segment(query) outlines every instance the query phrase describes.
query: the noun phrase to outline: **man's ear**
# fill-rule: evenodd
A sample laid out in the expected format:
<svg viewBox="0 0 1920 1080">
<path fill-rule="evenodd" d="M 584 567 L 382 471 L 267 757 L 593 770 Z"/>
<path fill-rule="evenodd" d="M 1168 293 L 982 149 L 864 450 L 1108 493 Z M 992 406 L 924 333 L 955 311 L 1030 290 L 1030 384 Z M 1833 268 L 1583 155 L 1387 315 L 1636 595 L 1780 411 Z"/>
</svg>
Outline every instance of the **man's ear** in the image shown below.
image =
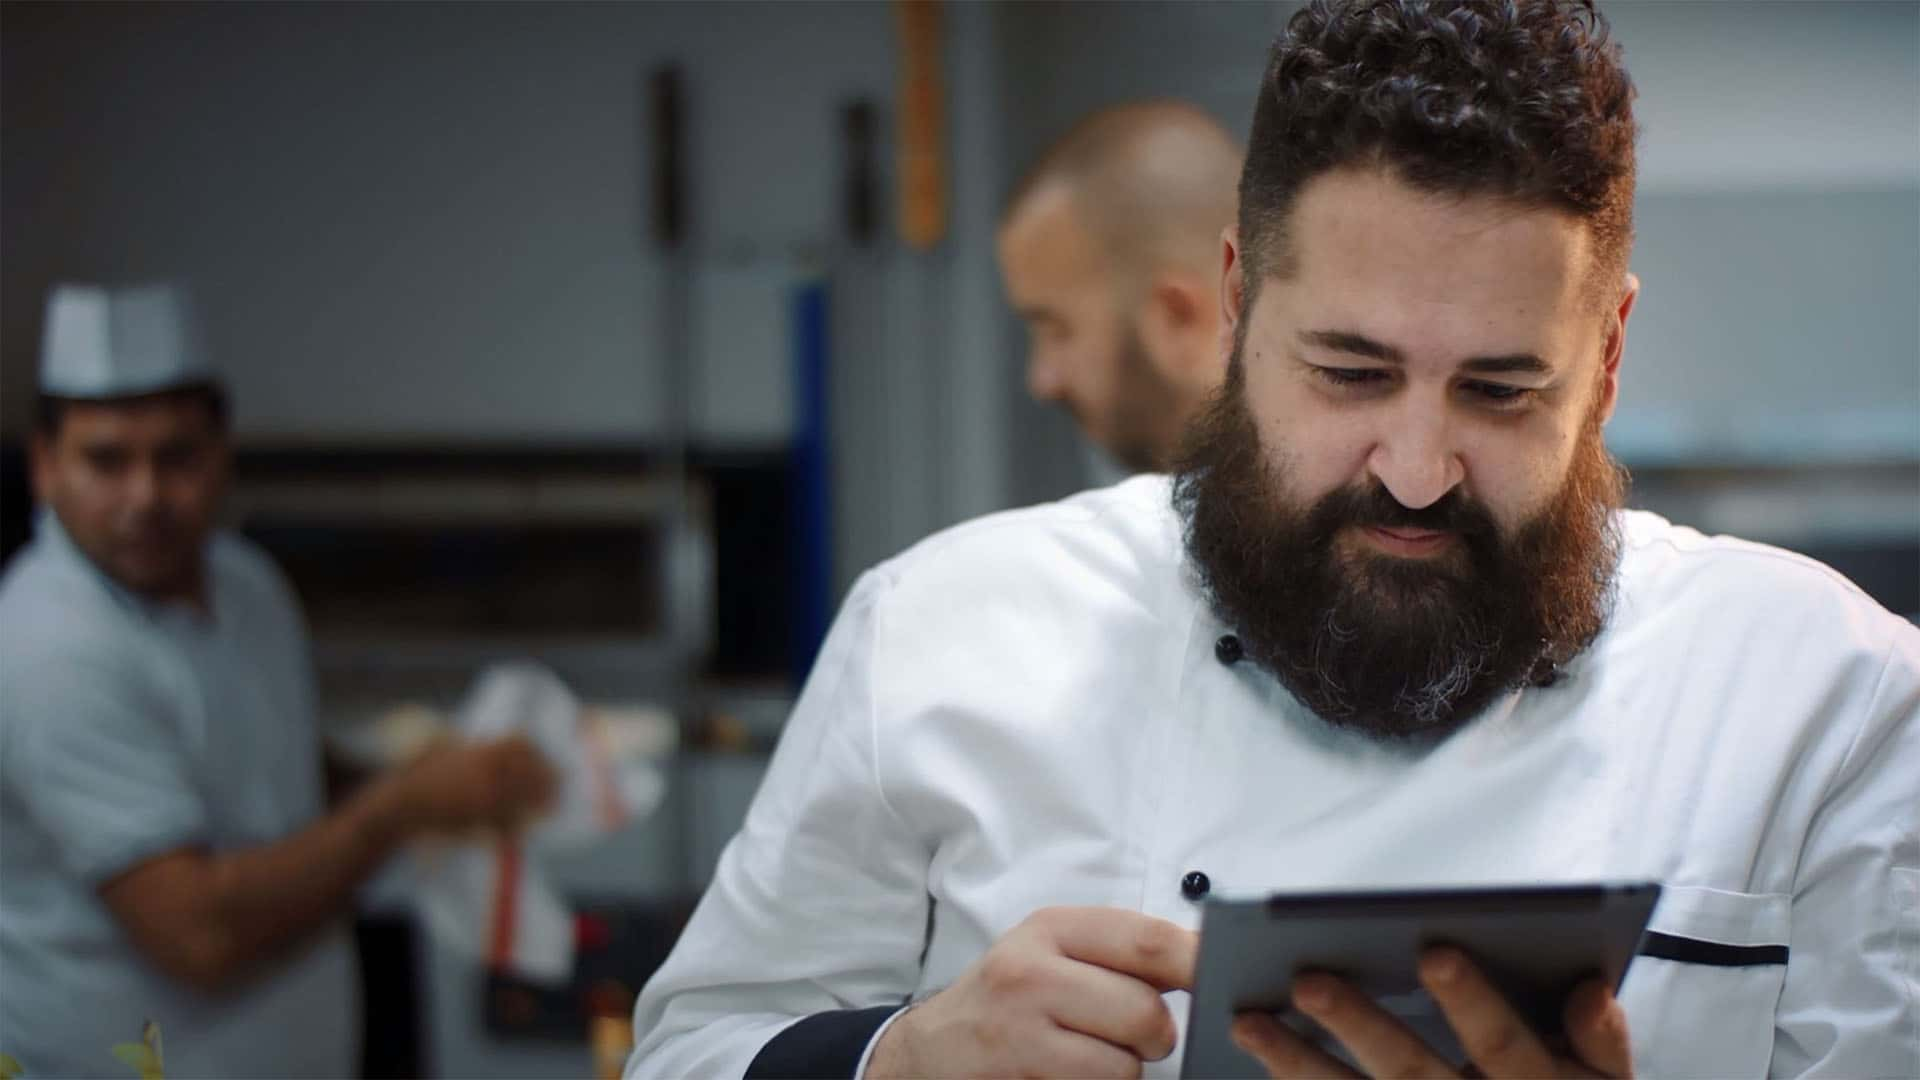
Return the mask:
<svg viewBox="0 0 1920 1080">
<path fill-rule="evenodd" d="M 1617 404 L 1620 364 L 1623 356 L 1627 325 L 1641 289 L 1638 276 L 1630 272 L 1625 275 L 1622 292 L 1614 309 L 1609 312 L 1607 340 L 1604 345 L 1600 410 L 1600 417 L 1603 424 L 1610 419 Z"/>
<path fill-rule="evenodd" d="M 1223 367 L 1231 353 L 1238 325 L 1244 314 L 1243 308 L 1245 295 L 1244 262 L 1240 252 L 1237 224 L 1229 224 L 1221 232 L 1222 260 L 1220 286 L 1218 291 L 1219 315 L 1216 346 L 1219 362 Z"/>
<path fill-rule="evenodd" d="M 1211 298 L 1201 278 L 1187 270 L 1168 270 L 1155 279 L 1149 290 L 1149 301 L 1172 331 L 1183 334 L 1206 326 Z"/>
<path fill-rule="evenodd" d="M 1149 284 L 1137 308 L 1135 326 L 1150 360 L 1163 376 L 1185 380 L 1191 370 L 1208 362 L 1214 345 L 1211 339 L 1213 298 L 1205 278 L 1190 271 L 1171 267 L 1160 272 Z"/>
<path fill-rule="evenodd" d="M 1223 329 L 1231 336 L 1241 317 L 1244 294 L 1244 262 L 1239 249 L 1238 224 L 1229 224 L 1221 232 L 1221 286 L 1219 291 L 1220 315 Z"/>
</svg>

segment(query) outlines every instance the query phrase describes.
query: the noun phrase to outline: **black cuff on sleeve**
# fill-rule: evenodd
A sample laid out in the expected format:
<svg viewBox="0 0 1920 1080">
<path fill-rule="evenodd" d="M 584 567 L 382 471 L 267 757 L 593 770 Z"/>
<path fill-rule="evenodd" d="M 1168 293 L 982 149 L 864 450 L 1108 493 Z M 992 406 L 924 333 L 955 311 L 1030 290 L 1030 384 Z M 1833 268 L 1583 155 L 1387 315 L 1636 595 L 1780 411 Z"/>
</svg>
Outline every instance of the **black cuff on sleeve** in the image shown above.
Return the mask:
<svg viewBox="0 0 1920 1080">
<path fill-rule="evenodd" d="M 874 1034 L 901 1006 L 885 1005 L 867 1008 L 819 1013 L 797 1020 L 767 1042 L 746 1069 L 745 1080 L 856 1080 L 853 1074 Z"/>
</svg>

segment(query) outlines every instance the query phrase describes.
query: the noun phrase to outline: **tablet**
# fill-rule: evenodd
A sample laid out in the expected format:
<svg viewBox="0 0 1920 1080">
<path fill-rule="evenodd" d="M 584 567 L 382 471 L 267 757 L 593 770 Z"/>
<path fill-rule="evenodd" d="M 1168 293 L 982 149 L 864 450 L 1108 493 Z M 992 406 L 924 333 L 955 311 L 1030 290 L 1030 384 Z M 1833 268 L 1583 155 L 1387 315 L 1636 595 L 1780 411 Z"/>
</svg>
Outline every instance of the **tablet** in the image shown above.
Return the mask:
<svg viewBox="0 0 1920 1080">
<path fill-rule="evenodd" d="M 1557 1034 L 1567 994 L 1581 981 L 1598 974 L 1617 988 L 1637 950 L 1660 889 L 1651 881 L 1563 885 L 1273 895 L 1264 899 L 1214 900 L 1205 905 L 1182 1075 L 1190 1078 L 1263 1077 L 1266 1070 L 1232 1044 L 1227 1030 L 1236 1011 L 1265 1010 L 1288 1016 L 1292 974 L 1321 969 L 1347 978 L 1447 1054 L 1458 1054 L 1458 1044 L 1417 978 L 1416 960 L 1423 947 L 1444 943 L 1463 947 L 1542 1035 Z M 1313 1030 L 1295 1011 L 1289 1019 L 1302 1031 Z"/>
</svg>

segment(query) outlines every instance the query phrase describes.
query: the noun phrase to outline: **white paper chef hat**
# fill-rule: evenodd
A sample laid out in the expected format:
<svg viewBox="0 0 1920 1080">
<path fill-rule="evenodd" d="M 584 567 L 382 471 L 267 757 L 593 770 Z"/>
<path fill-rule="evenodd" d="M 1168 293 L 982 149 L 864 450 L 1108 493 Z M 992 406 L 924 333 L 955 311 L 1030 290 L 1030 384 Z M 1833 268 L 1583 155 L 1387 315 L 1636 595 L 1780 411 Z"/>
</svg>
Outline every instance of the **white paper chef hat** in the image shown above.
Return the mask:
<svg viewBox="0 0 1920 1080">
<path fill-rule="evenodd" d="M 94 285 L 61 284 L 51 292 L 47 308 L 40 369 L 40 391 L 61 398 L 102 399 L 129 397 L 213 381 L 216 376 L 207 358 L 187 296 L 181 287 L 163 284 L 111 288 Z"/>
</svg>

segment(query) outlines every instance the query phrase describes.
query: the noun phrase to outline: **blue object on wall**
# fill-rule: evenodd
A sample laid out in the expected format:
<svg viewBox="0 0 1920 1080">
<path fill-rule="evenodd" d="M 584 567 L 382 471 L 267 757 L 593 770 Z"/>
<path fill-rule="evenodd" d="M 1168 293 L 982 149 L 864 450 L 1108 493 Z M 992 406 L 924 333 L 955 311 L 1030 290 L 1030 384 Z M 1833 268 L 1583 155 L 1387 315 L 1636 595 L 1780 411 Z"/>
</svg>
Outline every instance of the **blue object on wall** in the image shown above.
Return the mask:
<svg viewBox="0 0 1920 1080">
<path fill-rule="evenodd" d="M 828 328 L 828 288 L 824 279 L 807 279 L 796 288 L 792 306 L 796 391 L 796 407 L 793 448 L 793 517 L 795 532 L 792 546 L 794 598 L 792 685 L 802 686 L 826 634 L 831 616 L 831 584 L 832 580 L 830 462 L 828 406 L 829 333 Z"/>
</svg>

